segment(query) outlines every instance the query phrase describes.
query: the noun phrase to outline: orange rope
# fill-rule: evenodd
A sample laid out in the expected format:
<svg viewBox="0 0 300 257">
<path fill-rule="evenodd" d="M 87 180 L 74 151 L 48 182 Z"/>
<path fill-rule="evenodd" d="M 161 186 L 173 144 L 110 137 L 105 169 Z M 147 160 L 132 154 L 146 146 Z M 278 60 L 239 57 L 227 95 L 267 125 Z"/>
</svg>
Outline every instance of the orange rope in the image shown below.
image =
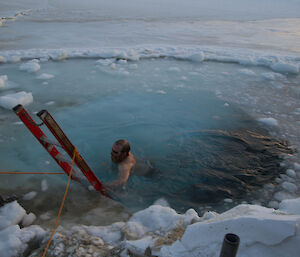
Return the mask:
<svg viewBox="0 0 300 257">
<path fill-rule="evenodd" d="M 63 172 L 0 172 L 0 174 L 47 174 L 45 175 L 54 174 L 66 174 Z"/>
<path fill-rule="evenodd" d="M 75 146 L 75 148 L 74 149 L 71 168 L 69 175 L 68 180 L 65 191 L 63 199 L 57 216 L 54 228 L 53 229 L 52 233 L 49 239 L 46 247 L 42 256 L 42 257 L 46 257 L 45 256 L 50 245 L 53 237 L 55 233 L 58 223 L 58 221 L 60 217 L 64 204 L 67 194 L 71 178 L 71 177 L 73 170 L 73 166 L 76 155 L 78 156 L 79 155 L 78 151 Z"/>
</svg>

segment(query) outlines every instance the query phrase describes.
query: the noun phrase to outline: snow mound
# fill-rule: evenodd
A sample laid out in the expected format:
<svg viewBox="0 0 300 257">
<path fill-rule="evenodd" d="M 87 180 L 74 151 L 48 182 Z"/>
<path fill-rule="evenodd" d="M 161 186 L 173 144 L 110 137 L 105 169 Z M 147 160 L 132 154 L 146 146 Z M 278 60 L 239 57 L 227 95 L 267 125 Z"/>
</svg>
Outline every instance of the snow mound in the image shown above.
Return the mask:
<svg viewBox="0 0 300 257">
<path fill-rule="evenodd" d="M 190 209 L 184 214 L 178 214 L 172 208 L 159 205 L 152 205 L 146 209 L 136 213 L 131 217 L 129 221 L 141 224 L 145 232 L 153 231 L 151 232 L 157 231 L 161 233 L 164 233 L 182 225 L 183 226 L 191 223 L 200 219 L 194 209 Z"/>
<path fill-rule="evenodd" d="M 7 109 L 11 109 L 18 104 L 27 105 L 33 102 L 33 98 L 32 93 L 28 93 L 24 91 L 22 91 L 20 92 L 3 96 L 0 96 L 0 106 Z"/>
<path fill-rule="evenodd" d="M 26 226 L 32 223 L 35 219 L 35 215 L 31 212 L 28 216 L 25 210 L 15 201 L 10 203 L 6 204 L 0 208 L 0 257 L 8 257 L 23 256 L 23 254 L 30 246 L 38 244 L 42 241 L 46 234 L 44 230 L 38 226 L 32 226 L 26 227 L 21 229 L 18 224 L 22 223 L 23 226 Z"/>
<path fill-rule="evenodd" d="M 33 59 L 33 60 L 27 62 L 20 65 L 20 70 L 25 71 L 32 73 L 37 72 L 39 69 L 40 71 L 40 65 L 38 60 L 37 59 Z"/>
<path fill-rule="evenodd" d="M 159 256 L 187 257 L 190 256 L 218 256 L 222 243 L 224 235 L 228 233 L 234 233 L 240 237 L 240 244 L 238 256 L 256 256 L 257 252 L 261 256 L 298 256 L 297 243 L 300 239 L 299 232 L 300 216 L 280 215 L 280 212 L 264 207 L 252 205 L 240 205 L 230 210 L 217 216 L 213 219 L 188 226 L 182 238 L 170 246 L 165 246 L 161 248 Z"/>
<path fill-rule="evenodd" d="M 4 229 L 12 225 L 14 225 L 20 223 L 23 218 L 25 217 L 26 213 L 26 211 L 16 202 L 18 201 L 14 201 L 14 202 L 7 204 L 0 208 L 0 230 Z"/>
</svg>

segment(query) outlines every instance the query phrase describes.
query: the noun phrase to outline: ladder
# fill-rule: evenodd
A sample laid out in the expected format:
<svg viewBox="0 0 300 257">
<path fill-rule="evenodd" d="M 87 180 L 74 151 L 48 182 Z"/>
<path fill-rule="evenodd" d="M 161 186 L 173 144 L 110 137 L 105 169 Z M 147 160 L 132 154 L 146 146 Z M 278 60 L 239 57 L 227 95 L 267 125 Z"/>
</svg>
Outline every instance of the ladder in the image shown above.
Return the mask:
<svg viewBox="0 0 300 257">
<path fill-rule="evenodd" d="M 64 171 L 68 176 L 71 170 L 71 163 L 62 156 L 55 146 L 61 147 L 72 159 L 73 157 L 74 151 L 76 151 L 75 147 L 68 138 L 53 118 L 48 111 L 44 110 L 40 111 L 37 115 L 43 122 L 42 124 L 36 124 L 34 121 L 22 105 L 18 105 L 13 108 L 13 110 L 16 114 L 41 144 L 57 163 Z M 83 174 L 87 179 L 94 189 L 98 191 L 103 195 L 109 198 L 112 198 L 106 191 L 104 186 L 96 176 L 86 162 L 79 153 L 75 155 L 74 161 Z M 59 142 L 56 142 L 48 138 L 40 128 L 44 123 L 57 140 Z M 80 180 L 78 176 L 72 174 L 71 179 L 80 182 Z"/>
</svg>

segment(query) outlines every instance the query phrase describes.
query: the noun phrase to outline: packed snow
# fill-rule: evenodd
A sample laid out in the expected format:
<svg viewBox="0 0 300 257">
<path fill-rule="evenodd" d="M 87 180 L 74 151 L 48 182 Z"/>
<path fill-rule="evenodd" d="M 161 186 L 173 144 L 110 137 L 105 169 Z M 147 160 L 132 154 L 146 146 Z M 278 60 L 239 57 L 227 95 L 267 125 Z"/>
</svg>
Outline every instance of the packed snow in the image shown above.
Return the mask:
<svg viewBox="0 0 300 257">
<path fill-rule="evenodd" d="M 228 233 L 233 233 L 239 236 L 240 242 L 238 256 L 255 256 L 259 254 L 265 256 L 297 256 L 299 240 L 300 206 L 300 198 L 291 200 L 286 200 L 281 203 L 279 210 L 255 205 L 241 204 L 221 214 L 213 212 L 207 212 L 200 218 L 192 208 L 184 214 L 179 214 L 169 207 L 158 205 L 153 205 L 144 210 L 137 212 L 126 222 L 118 222 L 108 226 L 91 226 L 77 225 L 66 231 L 60 229 L 54 238 L 49 250 L 50 256 L 63 256 L 67 253 L 73 256 L 80 256 L 77 254 L 93 254 L 100 257 L 100 253 L 119 252 L 124 254 L 121 256 L 131 256 L 131 254 L 142 255 L 147 251 L 156 256 L 166 257 L 175 256 L 219 256 L 224 235 Z M 6 252 L 6 257 L 12 257 L 25 251 L 31 241 L 43 241 L 43 247 L 47 242 L 47 234 L 38 226 L 29 226 L 20 230 L 18 223 L 27 219 L 34 220 L 34 214 L 26 215 L 25 211 L 16 201 L 0 208 L 1 239 L 1 249 Z M 42 249 L 33 250 L 32 256 L 39 256 Z M 80 237 L 76 245 L 72 244 L 72 239 Z M 8 239 L 5 233 L 9 233 L 10 243 L 6 244 Z M 85 237 L 85 243 L 80 242 Z M 14 214 L 12 218 L 11 210 Z"/>
<path fill-rule="evenodd" d="M 51 86 L 56 74 L 44 69 L 46 61 L 63 62 L 70 59 L 95 59 L 95 65 L 103 73 L 107 67 L 123 77 L 129 77 L 138 69 L 140 60 L 149 60 L 170 58 L 178 61 L 178 66 L 167 67 L 171 76 L 180 75 L 178 88 L 185 88 L 180 83 L 200 74 L 205 74 L 205 68 L 182 75 L 180 62 L 190 62 L 196 65 L 214 62 L 226 65 L 233 64 L 240 65 L 233 79 L 260 81 L 259 93 L 263 96 L 259 98 L 244 96 L 249 88 L 236 88 L 233 95 L 226 96 L 226 88 L 222 89 L 223 84 L 213 89 L 216 96 L 225 100 L 225 108 L 235 104 L 241 105 L 271 133 L 289 140 L 300 147 L 299 129 L 300 123 L 299 88 L 298 81 L 300 70 L 299 1 L 262 0 L 192 1 L 167 0 L 141 1 L 135 0 L 114 2 L 90 0 L 86 2 L 69 0 L 63 1 L 14 0 L 0 4 L 0 66 L 17 65 L 16 70 L 39 81 L 43 89 Z M 235 232 L 241 239 L 238 255 L 242 257 L 258 256 L 275 257 L 289 256 L 294 257 L 299 256 L 300 228 L 300 206 L 299 189 L 300 169 L 299 154 L 286 157 L 282 165 L 287 170 L 272 183 L 265 185 L 262 194 L 271 199 L 266 207 L 256 204 L 240 204 L 223 213 L 205 212 L 200 218 L 195 210 L 191 209 L 182 214 L 178 213 L 163 199 L 145 209 L 135 213 L 125 221 L 116 222 L 106 226 L 93 226 L 78 224 L 68 230 L 61 226 L 58 230 L 49 249 L 49 256 L 102 256 L 106 254 L 116 254 L 123 257 L 138 255 L 169 257 L 198 256 L 219 256 L 224 234 Z M 46 210 L 37 218 L 33 212 L 28 213 L 15 201 L 0 207 L 0 257 L 14 257 L 30 253 L 30 257 L 41 256 L 51 231 L 33 223 L 54 219 L 52 210 Z M 0 107 L 0 111 L 6 112 L 18 104 L 27 105 L 33 103 L 33 96 L 20 81 L 13 82 L 15 77 L 0 73 Z M 292 94 L 296 99 L 284 103 L 276 110 L 280 97 L 269 94 L 271 86 L 280 95 Z M 146 92 L 165 97 L 170 93 L 167 88 L 152 89 L 143 84 Z M 33 203 L 38 197 L 37 191 L 27 191 L 22 200 Z M 42 179 L 38 186 L 42 192 L 50 192 L 47 179 Z M 42 103 L 50 108 L 56 105 L 56 99 L 51 98 Z M 224 198 L 224 205 L 235 204 L 234 199 Z M 216 75 L 231 76 L 229 72 L 216 70 Z M 265 98 L 270 98 L 275 103 L 268 106 L 264 105 Z M 5 126 L 5 118 L 0 117 L 1 125 Z M 230 102 L 234 96 L 240 101 Z M 157 66 L 153 73 L 161 71 Z M 10 89 L 10 82 L 15 83 Z M 89 215 L 84 213 L 82 218 Z"/>
</svg>

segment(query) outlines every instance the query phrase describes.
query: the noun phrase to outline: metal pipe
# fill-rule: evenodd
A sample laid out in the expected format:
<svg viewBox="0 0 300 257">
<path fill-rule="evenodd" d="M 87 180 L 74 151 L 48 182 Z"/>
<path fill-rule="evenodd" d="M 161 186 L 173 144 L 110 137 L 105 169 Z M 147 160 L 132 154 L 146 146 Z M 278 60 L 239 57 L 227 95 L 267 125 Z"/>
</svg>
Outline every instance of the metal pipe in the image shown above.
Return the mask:
<svg viewBox="0 0 300 257">
<path fill-rule="evenodd" d="M 224 238 L 220 255 L 220 257 L 235 257 L 237 253 L 240 241 L 240 237 L 232 233 L 229 233 L 225 235 Z"/>
</svg>

